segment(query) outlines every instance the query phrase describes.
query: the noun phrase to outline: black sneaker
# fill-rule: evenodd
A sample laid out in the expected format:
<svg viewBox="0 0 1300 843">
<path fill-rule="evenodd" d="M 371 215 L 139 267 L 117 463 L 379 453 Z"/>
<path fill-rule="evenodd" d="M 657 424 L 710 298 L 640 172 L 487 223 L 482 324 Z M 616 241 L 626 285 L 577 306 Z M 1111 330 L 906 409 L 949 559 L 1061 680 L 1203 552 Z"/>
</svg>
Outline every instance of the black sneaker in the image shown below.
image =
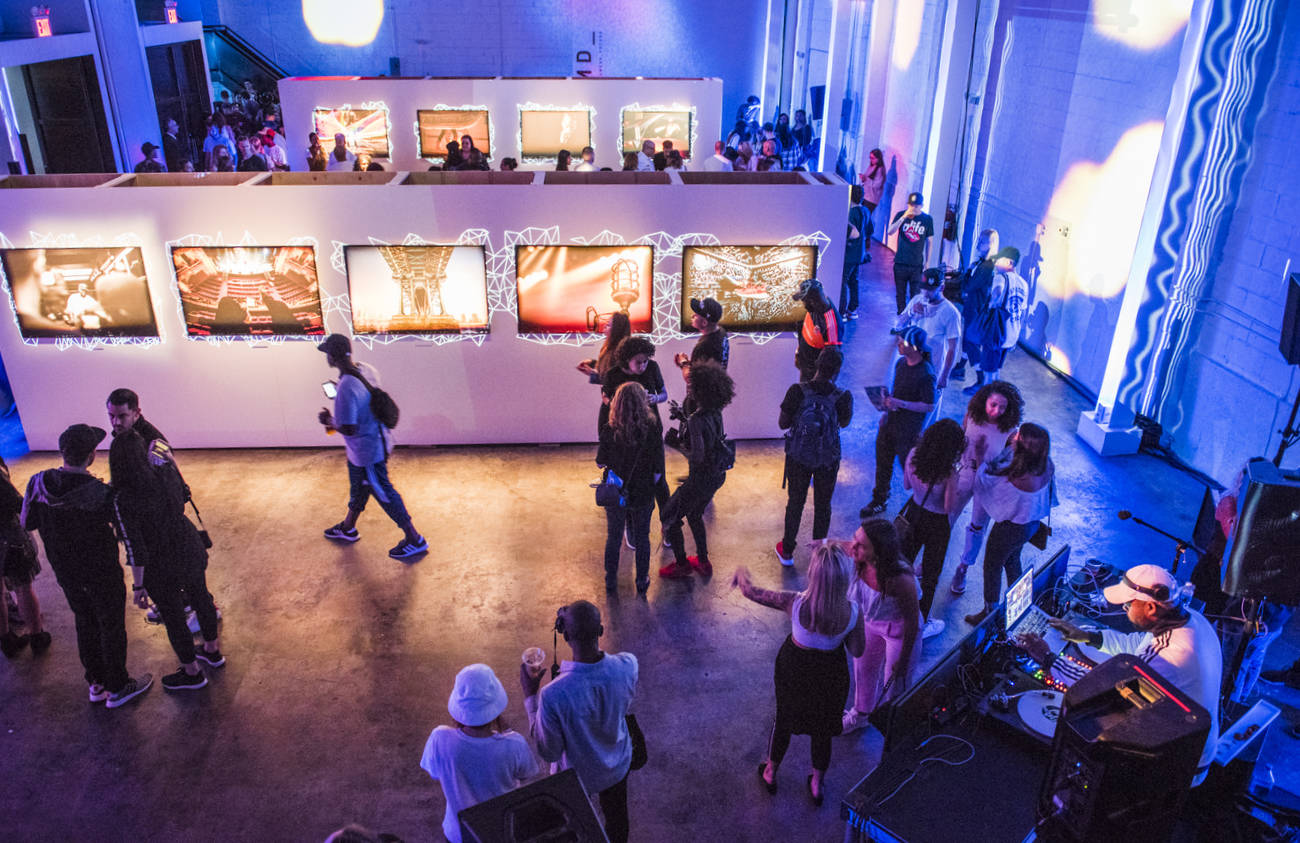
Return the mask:
<svg viewBox="0 0 1300 843">
<path fill-rule="evenodd" d="M 184 690 L 193 690 L 205 687 L 208 683 L 206 676 L 200 671 L 194 674 L 188 673 L 181 667 L 175 672 L 162 677 L 161 682 L 165 690 L 171 691 Z"/>
<path fill-rule="evenodd" d="M 33 655 L 39 656 L 44 654 L 48 650 L 51 645 L 52 637 L 48 631 L 42 630 L 41 632 L 33 633 L 30 637 L 29 642 Z"/>
<path fill-rule="evenodd" d="M 887 508 L 887 501 L 883 500 L 872 500 L 869 504 L 861 509 L 860 513 L 860 517 L 864 518 L 881 514 L 885 512 Z"/>
<path fill-rule="evenodd" d="M 196 658 L 211 667 L 221 667 L 225 665 L 226 661 L 219 650 L 213 651 L 207 651 L 201 648 L 196 648 Z"/>
<path fill-rule="evenodd" d="M 323 531 L 324 537 L 331 540 L 343 541 L 351 543 L 355 542 L 359 540 L 359 533 L 356 528 L 347 529 L 341 522 Z"/>
<path fill-rule="evenodd" d="M 145 692 L 150 688 L 153 682 L 152 674 L 144 673 L 138 677 L 129 679 L 127 683 L 117 692 L 111 694 L 106 702 L 106 707 L 115 708 L 124 705 Z"/>
<path fill-rule="evenodd" d="M 426 540 L 421 535 L 416 543 L 404 540 L 389 551 L 389 557 L 396 559 L 405 559 L 420 555 L 428 552 L 428 545 Z"/>
<path fill-rule="evenodd" d="M 7 657 L 12 657 L 18 654 L 30 641 L 30 636 L 26 635 L 19 635 L 11 632 L 6 634 L 0 638 L 0 651 Z"/>
</svg>

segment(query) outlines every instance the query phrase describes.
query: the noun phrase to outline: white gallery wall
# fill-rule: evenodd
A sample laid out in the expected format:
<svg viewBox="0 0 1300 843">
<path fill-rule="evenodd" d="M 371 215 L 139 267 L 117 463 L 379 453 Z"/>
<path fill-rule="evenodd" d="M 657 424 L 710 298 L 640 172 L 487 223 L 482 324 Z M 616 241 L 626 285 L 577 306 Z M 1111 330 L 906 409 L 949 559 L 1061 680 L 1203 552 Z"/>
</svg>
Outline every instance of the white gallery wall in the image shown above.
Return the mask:
<svg viewBox="0 0 1300 843">
<path fill-rule="evenodd" d="M 671 362 L 673 353 L 690 351 L 693 337 L 677 337 L 681 242 L 735 244 L 820 243 L 819 273 L 830 282 L 840 277 L 848 189 L 844 183 L 825 183 L 809 175 L 802 184 L 667 185 L 273 185 L 138 187 L 128 175 L 119 186 L 0 190 L 0 246 L 140 245 L 162 339 L 153 345 L 71 344 L 21 339 L 8 293 L 0 304 L 0 347 L 31 448 L 55 449 L 58 434 L 71 422 L 105 423 L 105 396 L 117 386 L 139 391 L 145 413 L 179 447 L 315 446 L 332 444 L 314 418 L 325 402 L 320 384 L 333 376 L 314 340 L 188 339 L 167 245 L 286 245 L 314 239 L 327 332 L 351 333 L 341 252 L 342 244 L 401 243 L 411 237 L 437 244 L 484 237 L 498 294 L 488 336 L 440 344 L 409 336 L 356 347 L 356 358 L 375 364 L 403 412 L 396 439 L 406 445 L 593 441 L 599 393 L 573 367 L 598 349 L 593 339 L 586 345 L 544 345 L 517 337 L 513 303 L 514 243 L 651 242 L 656 246 L 656 334 L 670 397 L 682 399 L 685 386 Z M 787 386 L 796 379 L 794 335 L 786 333 L 763 344 L 734 334 L 730 370 L 738 384 L 736 401 L 726 413 L 729 434 L 738 438 L 777 437 L 777 408 Z"/>
<path fill-rule="evenodd" d="M 498 170 L 502 157 L 514 157 L 524 169 L 554 169 L 553 157 L 546 163 L 526 162 L 519 147 L 520 107 L 565 108 L 592 108 L 592 142 L 598 166 L 621 170 L 622 156 L 620 138 L 622 109 L 635 105 L 643 108 L 694 107 L 695 154 L 712 155 L 713 143 L 721 137 L 722 82 L 718 79 L 511 78 L 336 78 L 296 77 L 279 81 L 279 93 L 290 154 L 290 166 L 296 170 L 307 170 L 307 135 L 314 130 L 313 110 L 382 104 L 389 112 L 391 156 L 383 165 L 390 170 L 426 170 L 432 161 L 421 159 L 416 126 L 418 109 L 481 107 L 490 111 L 492 136 L 491 165 Z M 327 152 L 332 149 L 332 138 L 320 138 Z M 570 149 L 576 160 L 582 144 Z"/>
</svg>

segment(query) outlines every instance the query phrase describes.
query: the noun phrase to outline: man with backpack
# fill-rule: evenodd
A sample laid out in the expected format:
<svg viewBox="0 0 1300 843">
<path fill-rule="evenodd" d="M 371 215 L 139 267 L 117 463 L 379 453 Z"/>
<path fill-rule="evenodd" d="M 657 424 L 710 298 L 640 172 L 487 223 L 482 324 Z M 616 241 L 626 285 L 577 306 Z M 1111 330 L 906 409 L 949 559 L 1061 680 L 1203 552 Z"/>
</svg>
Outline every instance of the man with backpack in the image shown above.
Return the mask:
<svg viewBox="0 0 1300 843">
<path fill-rule="evenodd" d="M 355 363 L 351 357 L 351 342 L 345 335 L 335 333 L 328 336 L 317 348 L 327 355 L 327 363 L 339 373 L 333 413 L 323 408 L 317 417 L 328 433 L 339 432 L 344 438 L 350 484 L 350 497 L 347 514 L 343 521 L 325 530 L 323 535 L 330 540 L 354 542 L 360 538 L 355 524 L 372 493 L 383 509 L 405 534 L 403 540 L 389 551 L 389 557 L 402 560 L 428 553 L 428 543 L 415 528 L 401 497 L 389 479 L 387 461 L 390 445 L 388 430 L 397 422 L 397 408 L 391 397 L 377 386 L 378 374 L 372 366 Z"/>
<path fill-rule="evenodd" d="M 814 501 L 813 542 L 822 541 L 829 531 L 832 499 L 841 458 L 840 429 L 848 426 L 852 419 L 853 405 L 851 392 L 836 387 L 835 380 L 842 366 L 843 356 L 839 349 L 829 347 L 820 351 L 813 380 L 791 385 L 780 406 L 779 426 L 788 431 L 786 438 L 785 482 L 788 492 L 783 539 L 776 544 L 776 554 L 782 566 L 792 566 L 796 540 L 810 481 L 813 485 Z"/>
</svg>

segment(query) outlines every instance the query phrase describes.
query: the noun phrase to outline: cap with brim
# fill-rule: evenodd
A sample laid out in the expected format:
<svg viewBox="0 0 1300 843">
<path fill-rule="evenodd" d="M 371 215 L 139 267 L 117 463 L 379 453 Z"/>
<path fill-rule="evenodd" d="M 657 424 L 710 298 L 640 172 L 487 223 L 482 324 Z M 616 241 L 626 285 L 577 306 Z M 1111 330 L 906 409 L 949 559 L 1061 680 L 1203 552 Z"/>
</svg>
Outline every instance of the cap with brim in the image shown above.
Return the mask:
<svg viewBox="0 0 1300 843">
<path fill-rule="evenodd" d="M 1141 564 L 1129 569 L 1124 575 L 1120 583 L 1106 587 L 1103 592 L 1107 601 L 1113 604 L 1123 604 L 1132 601 L 1146 601 L 1170 606 L 1176 601 L 1179 591 L 1179 584 L 1172 574 L 1162 567 L 1151 564 Z"/>
<path fill-rule="evenodd" d="M 1010 246 L 1005 246 L 994 257 L 995 261 L 1005 258 L 1011 260 L 1013 264 L 1018 264 L 1021 256 L 1020 252 L 1016 247 Z"/>
<path fill-rule="evenodd" d="M 923 195 L 918 192 L 913 192 L 908 195 L 907 204 L 912 205 L 919 205 L 923 204 Z"/>
<path fill-rule="evenodd" d="M 721 318 L 723 313 L 723 309 L 720 303 L 712 298 L 698 299 L 692 298 L 690 302 L 691 311 L 703 317 L 711 323 L 717 323 Z"/>
<path fill-rule="evenodd" d="M 481 726 L 491 723 L 506 709 L 508 703 L 505 688 L 490 667 L 477 662 L 466 667 L 457 674 L 453 690 L 448 701 L 448 711 L 457 722 L 466 726 Z"/>
<path fill-rule="evenodd" d="M 326 339 L 317 345 L 317 349 L 328 354 L 334 354 L 340 356 L 351 355 L 351 343 L 348 337 L 342 334 L 334 333 L 326 337 Z"/>
<path fill-rule="evenodd" d="M 151 152 L 160 148 L 151 142 L 146 142 L 141 146 L 141 150 L 143 154 L 147 155 Z"/>
<path fill-rule="evenodd" d="M 807 279 L 801 283 L 799 290 L 791 296 L 792 300 L 797 302 L 805 300 L 809 295 L 814 293 L 818 294 L 822 293 L 822 286 L 817 279 Z"/>
<path fill-rule="evenodd" d="M 79 423 L 69 426 L 60 436 L 58 442 L 60 452 L 65 459 L 74 464 L 81 465 L 105 438 L 107 434 L 105 430 L 101 428 Z"/>
<path fill-rule="evenodd" d="M 941 286 L 943 282 L 944 270 L 936 267 L 924 270 L 920 284 L 921 287 L 933 289 Z"/>
<path fill-rule="evenodd" d="M 921 328 L 913 325 L 904 328 L 896 334 L 904 344 L 918 350 L 923 350 L 926 348 L 927 336 L 926 332 Z"/>
</svg>

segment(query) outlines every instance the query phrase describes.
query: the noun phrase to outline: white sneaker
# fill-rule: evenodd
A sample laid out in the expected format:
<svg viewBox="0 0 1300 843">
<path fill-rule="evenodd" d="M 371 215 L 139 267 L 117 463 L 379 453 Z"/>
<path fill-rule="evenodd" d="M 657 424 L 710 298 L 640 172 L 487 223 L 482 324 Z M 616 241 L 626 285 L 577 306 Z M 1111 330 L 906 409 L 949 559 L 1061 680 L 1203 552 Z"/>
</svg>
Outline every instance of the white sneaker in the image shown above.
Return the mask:
<svg viewBox="0 0 1300 843">
<path fill-rule="evenodd" d="M 842 734 L 848 734 L 864 727 L 868 724 L 868 714 L 860 712 L 854 707 L 845 711 L 842 716 Z"/>
<path fill-rule="evenodd" d="M 941 634 L 945 628 L 945 622 L 937 619 L 928 619 L 925 623 L 922 633 L 923 640 Z"/>
</svg>

